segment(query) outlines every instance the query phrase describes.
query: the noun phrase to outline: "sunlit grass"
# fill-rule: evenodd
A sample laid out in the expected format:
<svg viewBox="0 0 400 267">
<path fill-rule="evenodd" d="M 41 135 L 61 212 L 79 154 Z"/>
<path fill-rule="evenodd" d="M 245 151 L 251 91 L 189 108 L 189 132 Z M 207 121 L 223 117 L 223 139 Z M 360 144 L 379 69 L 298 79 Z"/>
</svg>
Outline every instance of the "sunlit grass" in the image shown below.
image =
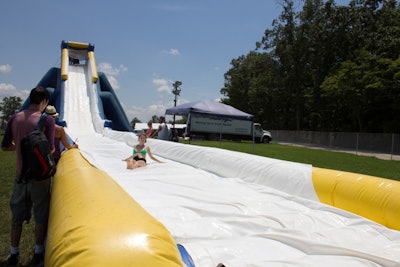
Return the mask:
<svg viewBox="0 0 400 267">
<path fill-rule="evenodd" d="M 0 266 L 7 266 L 5 262 L 10 250 L 10 237 L 11 217 L 11 213 L 9 203 L 12 191 L 15 174 L 15 152 L 5 152 L 0 149 L 0 212 L 0 262 Z M 23 232 L 20 244 L 20 266 L 27 266 L 31 260 L 33 255 L 34 243 L 34 222 L 32 218 L 30 223 L 24 225 Z M 2 139 L 1 135 L 0 139 Z"/>
</svg>

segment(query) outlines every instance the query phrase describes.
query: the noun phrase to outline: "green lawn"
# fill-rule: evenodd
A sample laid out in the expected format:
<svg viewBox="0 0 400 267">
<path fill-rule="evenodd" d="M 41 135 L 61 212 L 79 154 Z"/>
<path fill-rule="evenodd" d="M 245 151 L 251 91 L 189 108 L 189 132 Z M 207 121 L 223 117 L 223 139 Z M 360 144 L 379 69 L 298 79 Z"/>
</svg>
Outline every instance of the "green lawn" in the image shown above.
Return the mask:
<svg viewBox="0 0 400 267">
<path fill-rule="evenodd" d="M 373 157 L 359 156 L 351 154 L 321 150 L 311 149 L 300 147 L 283 145 L 272 143 L 270 144 L 254 144 L 254 154 L 262 156 L 310 164 L 317 167 L 346 171 L 365 174 L 392 179 L 400 180 L 400 161 L 381 160 Z M 6 266 L 4 261 L 9 252 L 10 234 L 10 216 L 9 201 L 12 189 L 15 171 L 15 152 L 5 152 L 0 150 L 0 207 L 1 211 L 0 226 L 0 266 Z M 253 146 L 250 142 L 212 141 L 192 141 L 191 144 L 201 146 L 208 146 L 243 152 L 252 154 L 253 150 Z M 20 249 L 22 266 L 27 266 L 32 256 L 34 244 L 33 228 L 34 224 L 32 220 L 29 225 L 25 225 Z"/>
<path fill-rule="evenodd" d="M 9 202 L 15 176 L 15 152 L 5 152 L 0 150 L 0 209 L 0 259 L 0 266 L 7 266 L 5 261 L 9 253 L 10 243 L 10 236 L 11 214 L 9 206 Z M 28 266 L 32 256 L 33 256 L 34 242 L 34 222 L 32 218 L 30 223 L 24 225 L 23 234 L 21 239 L 20 248 L 20 266 Z"/>
</svg>

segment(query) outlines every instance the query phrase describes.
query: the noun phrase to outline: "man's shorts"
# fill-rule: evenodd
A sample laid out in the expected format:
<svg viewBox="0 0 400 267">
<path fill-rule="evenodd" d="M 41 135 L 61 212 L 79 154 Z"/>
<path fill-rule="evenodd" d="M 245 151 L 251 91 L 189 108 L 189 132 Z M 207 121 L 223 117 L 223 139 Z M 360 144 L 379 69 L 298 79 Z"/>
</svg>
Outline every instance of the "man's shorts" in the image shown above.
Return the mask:
<svg viewBox="0 0 400 267">
<path fill-rule="evenodd" d="M 49 215 L 50 195 L 51 179 L 44 180 L 39 182 L 17 183 L 19 176 L 17 173 L 17 177 L 14 181 L 14 186 L 13 191 L 10 202 L 10 206 L 12 215 L 12 224 L 21 224 L 25 221 L 29 222 L 31 216 L 31 212 L 33 208 L 33 213 L 36 224 L 47 224 Z"/>
</svg>

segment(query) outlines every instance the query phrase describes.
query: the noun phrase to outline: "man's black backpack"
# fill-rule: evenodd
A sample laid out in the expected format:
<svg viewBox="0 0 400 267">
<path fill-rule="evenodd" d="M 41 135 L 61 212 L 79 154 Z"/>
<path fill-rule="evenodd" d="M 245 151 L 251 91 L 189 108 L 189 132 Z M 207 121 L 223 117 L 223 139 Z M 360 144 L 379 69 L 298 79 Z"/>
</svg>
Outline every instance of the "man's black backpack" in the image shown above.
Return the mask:
<svg viewBox="0 0 400 267">
<path fill-rule="evenodd" d="M 19 182 L 23 182 L 25 183 L 31 180 L 38 181 L 45 180 L 49 178 L 55 174 L 56 170 L 56 164 L 54 160 L 53 156 L 51 152 L 51 148 L 47 138 L 43 131 L 44 127 L 44 124 L 46 120 L 47 114 L 43 113 L 40 118 L 33 131 L 21 140 L 22 168 L 21 174 Z"/>
</svg>

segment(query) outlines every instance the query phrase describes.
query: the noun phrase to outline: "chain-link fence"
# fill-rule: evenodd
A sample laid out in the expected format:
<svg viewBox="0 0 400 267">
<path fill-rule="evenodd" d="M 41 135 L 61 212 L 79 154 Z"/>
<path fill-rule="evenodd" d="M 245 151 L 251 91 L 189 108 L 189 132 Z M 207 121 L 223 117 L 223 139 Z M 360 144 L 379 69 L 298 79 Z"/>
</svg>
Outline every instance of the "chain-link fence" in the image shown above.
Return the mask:
<svg viewBox="0 0 400 267">
<path fill-rule="evenodd" d="M 334 150 L 346 150 L 358 152 L 379 153 L 394 155 L 400 155 L 400 134 L 370 133 L 331 132 L 300 131 L 270 130 L 274 142 L 285 142 L 289 143 L 321 147 Z"/>
</svg>

